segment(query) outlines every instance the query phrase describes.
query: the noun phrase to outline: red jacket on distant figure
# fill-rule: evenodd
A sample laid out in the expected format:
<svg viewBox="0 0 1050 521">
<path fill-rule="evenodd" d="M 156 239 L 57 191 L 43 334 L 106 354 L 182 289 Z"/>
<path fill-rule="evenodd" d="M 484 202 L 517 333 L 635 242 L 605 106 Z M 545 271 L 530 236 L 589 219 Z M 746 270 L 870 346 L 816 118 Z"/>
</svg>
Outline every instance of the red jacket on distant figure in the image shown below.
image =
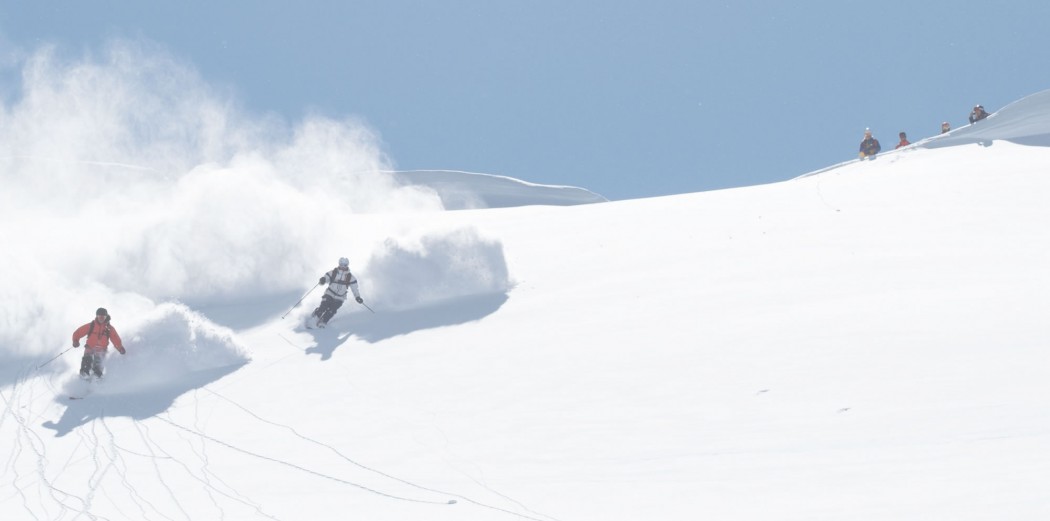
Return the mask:
<svg viewBox="0 0 1050 521">
<path fill-rule="evenodd" d="M 898 149 L 910 145 L 905 132 L 899 132 L 899 137 L 900 141 L 895 148 Z"/>
<path fill-rule="evenodd" d="M 79 340 L 86 336 L 85 349 L 87 353 L 102 353 L 106 351 L 111 340 L 114 346 L 121 354 L 125 353 L 122 341 L 117 331 L 113 326 L 109 324 L 109 316 L 103 318 L 97 315 L 96 319 L 76 329 L 72 337 L 74 347 L 79 347 Z"/>
</svg>

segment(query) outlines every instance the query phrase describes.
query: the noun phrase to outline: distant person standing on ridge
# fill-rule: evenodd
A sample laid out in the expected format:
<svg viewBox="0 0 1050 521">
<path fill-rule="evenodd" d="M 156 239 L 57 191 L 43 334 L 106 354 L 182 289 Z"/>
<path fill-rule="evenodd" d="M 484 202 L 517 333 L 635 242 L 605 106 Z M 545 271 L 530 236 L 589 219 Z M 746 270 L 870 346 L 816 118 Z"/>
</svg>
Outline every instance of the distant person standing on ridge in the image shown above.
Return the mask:
<svg viewBox="0 0 1050 521">
<path fill-rule="evenodd" d="M 910 142 L 907 140 L 906 133 L 902 131 L 902 132 L 899 133 L 900 142 L 896 145 L 895 149 L 897 149 L 910 145 Z"/>
<path fill-rule="evenodd" d="M 349 270 L 349 260 L 343 256 L 338 262 L 338 266 L 325 274 L 319 279 L 319 284 L 329 284 L 322 298 L 322 302 L 313 312 L 311 316 L 307 318 L 306 327 L 311 329 L 310 320 L 316 317 L 316 326 L 323 329 L 346 299 L 348 289 L 352 292 L 357 303 L 364 304 L 358 289 L 358 281 Z"/>
<path fill-rule="evenodd" d="M 972 124 L 978 121 L 980 121 L 988 117 L 989 114 L 987 113 L 982 105 L 976 105 L 972 111 L 969 116 L 969 122 Z"/>
<path fill-rule="evenodd" d="M 859 154 L 860 159 L 870 158 L 874 159 L 877 153 L 881 151 L 881 146 L 878 140 L 873 137 L 869 127 L 865 131 L 863 141 L 860 143 Z"/>
<path fill-rule="evenodd" d="M 77 328 L 72 337 L 73 348 L 80 347 L 80 339 L 86 336 L 85 353 L 82 359 L 80 374 L 81 379 L 90 379 L 92 374 L 97 378 L 102 378 L 103 374 L 102 363 L 111 339 L 117 351 L 122 355 L 126 353 L 119 335 L 116 330 L 110 323 L 110 317 L 106 309 L 99 307 L 96 312 L 96 316 L 94 320 Z"/>
<path fill-rule="evenodd" d="M 941 133 L 943 134 L 949 132 L 951 129 L 950 123 L 946 121 L 941 123 Z"/>
</svg>

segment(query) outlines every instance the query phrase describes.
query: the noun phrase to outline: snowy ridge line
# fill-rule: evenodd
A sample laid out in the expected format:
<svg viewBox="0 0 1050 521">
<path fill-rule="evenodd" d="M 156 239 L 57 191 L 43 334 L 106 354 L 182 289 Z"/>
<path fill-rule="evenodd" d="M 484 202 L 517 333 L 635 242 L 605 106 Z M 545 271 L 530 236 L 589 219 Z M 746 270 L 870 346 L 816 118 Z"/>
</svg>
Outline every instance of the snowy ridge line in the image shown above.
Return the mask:
<svg viewBox="0 0 1050 521">
<path fill-rule="evenodd" d="M 1050 147 L 1050 88 L 1024 97 L 1008 104 L 990 114 L 983 120 L 953 129 L 948 132 L 922 138 L 905 147 L 881 152 L 876 157 L 893 156 L 901 152 L 974 144 L 986 146 L 995 141 L 1000 140 L 1026 145 Z M 799 179 L 824 173 L 844 166 L 862 161 L 861 159 L 852 159 L 797 176 L 792 179 Z"/>
<path fill-rule="evenodd" d="M 806 173 L 796 176 L 790 180 L 798 180 L 814 176 L 838 169 L 845 166 L 862 162 L 866 160 L 855 158 L 828 166 Z M 934 138 L 926 138 L 919 142 L 913 143 L 907 147 L 903 147 L 900 149 L 889 150 L 884 152 L 880 152 L 876 157 L 893 157 L 899 154 L 907 152 L 912 152 L 920 144 Z"/>
<path fill-rule="evenodd" d="M 463 174 L 507 181 L 512 182 L 529 187 L 557 188 L 579 188 L 574 186 L 564 185 L 551 185 L 534 183 L 508 176 L 501 175 L 450 169 L 410 169 L 406 170 L 378 170 L 379 173 L 396 174 L 440 173 Z"/>
<path fill-rule="evenodd" d="M 263 418 L 240 404 L 210 389 L 204 390 L 240 409 L 258 420 L 268 424 L 286 429 L 299 438 L 327 449 L 344 460 L 362 469 L 415 488 L 432 493 L 450 496 L 480 507 L 494 510 L 534 521 L 560 521 L 559 519 L 533 511 L 520 502 L 479 483 L 484 488 L 518 505 L 525 510 L 544 519 L 524 515 L 499 507 L 486 504 L 462 495 L 426 487 L 366 466 L 346 456 L 337 449 L 327 444 L 302 435 L 292 427 L 284 424 L 280 424 Z M 471 478 L 476 483 L 477 481 Z"/>
<path fill-rule="evenodd" d="M 796 180 L 818 175 L 826 172 L 831 171 L 850 164 L 856 163 L 860 161 L 860 159 L 853 159 L 845 161 L 836 164 L 821 168 L 792 178 L 794 180 Z"/>
<path fill-rule="evenodd" d="M 551 205 L 560 206 L 609 202 L 605 197 L 584 188 L 564 185 L 554 185 L 533 183 L 507 176 L 457 170 L 418 169 L 414 170 L 379 170 L 378 173 L 390 175 L 402 186 L 422 187 L 433 191 L 440 199 L 444 210 L 456 210 L 490 208 L 503 208 L 536 205 Z"/>
<path fill-rule="evenodd" d="M 390 494 L 347 480 L 312 470 L 286 461 L 256 453 L 246 450 L 203 433 L 179 424 L 169 419 L 156 415 L 157 419 L 185 432 L 213 442 L 245 455 L 279 464 L 325 479 L 339 483 L 355 487 L 380 496 L 408 502 L 439 505 L 447 505 L 452 503 L 446 501 L 439 501 L 411 498 Z"/>
</svg>

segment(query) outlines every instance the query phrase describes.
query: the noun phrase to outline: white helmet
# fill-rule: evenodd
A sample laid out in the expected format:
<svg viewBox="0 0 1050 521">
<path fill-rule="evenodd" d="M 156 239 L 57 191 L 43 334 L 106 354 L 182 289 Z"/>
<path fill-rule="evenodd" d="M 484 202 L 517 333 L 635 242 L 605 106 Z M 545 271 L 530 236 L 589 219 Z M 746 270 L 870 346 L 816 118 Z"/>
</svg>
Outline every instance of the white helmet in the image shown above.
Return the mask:
<svg viewBox="0 0 1050 521">
<path fill-rule="evenodd" d="M 348 258 L 345 257 L 341 257 L 338 262 L 339 267 L 347 267 L 349 266 L 349 262 Z"/>
</svg>

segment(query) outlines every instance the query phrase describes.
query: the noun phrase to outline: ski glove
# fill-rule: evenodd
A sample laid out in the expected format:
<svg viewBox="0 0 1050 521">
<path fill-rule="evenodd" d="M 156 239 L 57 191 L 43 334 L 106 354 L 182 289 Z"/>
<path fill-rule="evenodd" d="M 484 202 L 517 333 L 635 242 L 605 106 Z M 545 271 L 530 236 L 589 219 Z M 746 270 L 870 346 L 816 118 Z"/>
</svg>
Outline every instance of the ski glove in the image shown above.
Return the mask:
<svg viewBox="0 0 1050 521">
<path fill-rule="evenodd" d="M 75 348 L 80 346 L 78 345 L 80 345 L 78 341 L 74 341 L 73 343 L 73 347 Z"/>
<path fill-rule="evenodd" d="M 325 277 L 321 277 L 319 280 L 319 284 L 325 284 Z"/>
<path fill-rule="evenodd" d="M 124 348 L 120 347 L 116 347 L 116 348 L 121 355 L 125 355 L 126 354 L 126 350 Z"/>
<path fill-rule="evenodd" d="M 363 299 L 360 297 L 356 297 L 356 302 L 360 304 L 363 303 Z"/>
</svg>

